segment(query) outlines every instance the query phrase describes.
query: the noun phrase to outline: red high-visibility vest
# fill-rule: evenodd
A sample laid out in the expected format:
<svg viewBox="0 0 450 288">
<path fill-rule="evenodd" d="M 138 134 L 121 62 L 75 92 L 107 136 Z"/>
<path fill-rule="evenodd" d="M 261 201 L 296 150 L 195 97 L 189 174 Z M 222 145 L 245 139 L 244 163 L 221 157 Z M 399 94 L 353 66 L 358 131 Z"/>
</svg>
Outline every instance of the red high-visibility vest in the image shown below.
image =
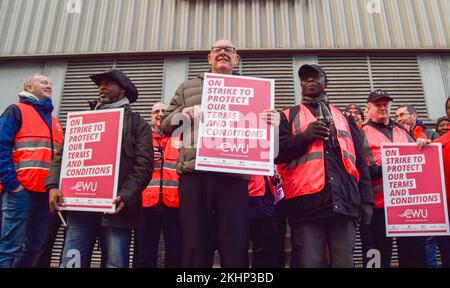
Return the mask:
<svg viewBox="0 0 450 288">
<path fill-rule="evenodd" d="M 395 125 L 393 129 L 393 142 L 381 132 L 375 128 L 369 125 L 366 125 L 362 128 L 365 134 L 364 139 L 364 146 L 366 157 L 366 161 L 368 166 L 381 166 L 381 144 L 386 143 L 409 143 L 414 142 L 413 140 L 405 130 Z M 372 186 L 374 193 L 375 208 L 384 208 L 383 183 L 383 179 L 381 178 L 376 180 L 372 180 Z"/>
<path fill-rule="evenodd" d="M 302 157 L 292 160 L 284 165 L 280 165 L 278 170 L 284 181 L 283 188 L 286 200 L 292 198 L 299 196 L 317 193 L 323 189 L 326 181 L 325 177 L 324 144 L 322 140 L 315 140 L 310 144 L 306 153 Z M 331 104 L 330 107 L 337 133 L 337 137 L 341 150 L 341 155 L 344 166 L 347 172 L 359 181 L 359 174 L 355 164 L 356 158 L 356 154 L 352 137 L 349 125 L 343 113 Z M 306 130 L 309 124 L 318 119 L 311 113 L 307 107 L 301 104 L 299 108 L 299 111 L 292 124 L 292 135 L 296 135 Z M 282 111 L 289 120 L 289 109 Z"/>
<path fill-rule="evenodd" d="M 251 175 L 251 177 L 248 183 L 248 193 L 250 197 L 264 196 L 265 192 L 266 185 L 265 184 L 264 176 L 260 175 Z"/>
<path fill-rule="evenodd" d="M 143 192 L 143 207 L 151 207 L 157 205 L 161 198 L 164 204 L 168 207 L 175 208 L 179 208 L 179 200 L 178 189 L 179 177 L 176 172 L 176 168 L 178 153 L 181 143 L 180 137 L 170 137 L 153 132 L 152 135 L 153 143 L 153 147 L 161 147 L 162 149 L 163 161 L 155 161 L 151 181 Z"/>
<path fill-rule="evenodd" d="M 442 144 L 443 165 L 444 167 L 444 176 L 446 185 L 447 201 L 447 209 L 449 209 L 450 211 L 450 132 L 447 132 L 439 138 L 438 139 L 433 141 L 433 142 Z"/>
<path fill-rule="evenodd" d="M 428 139 L 428 137 L 423 131 L 423 127 L 419 125 L 415 127 L 411 130 L 414 136 L 414 139 L 420 139 L 418 138 Z"/>
<path fill-rule="evenodd" d="M 45 192 L 44 181 L 48 174 L 50 164 L 52 160 L 52 153 L 55 154 L 57 149 L 61 144 L 63 139 L 63 130 L 59 121 L 52 115 L 52 129 L 51 134 L 46 123 L 32 105 L 18 102 L 17 106 L 21 112 L 22 124 L 20 129 L 15 137 L 15 142 L 12 153 L 12 160 L 15 166 L 16 174 L 16 178 L 21 185 L 27 190 L 35 192 Z M 53 140 L 53 152 L 52 150 L 51 139 Z"/>
</svg>

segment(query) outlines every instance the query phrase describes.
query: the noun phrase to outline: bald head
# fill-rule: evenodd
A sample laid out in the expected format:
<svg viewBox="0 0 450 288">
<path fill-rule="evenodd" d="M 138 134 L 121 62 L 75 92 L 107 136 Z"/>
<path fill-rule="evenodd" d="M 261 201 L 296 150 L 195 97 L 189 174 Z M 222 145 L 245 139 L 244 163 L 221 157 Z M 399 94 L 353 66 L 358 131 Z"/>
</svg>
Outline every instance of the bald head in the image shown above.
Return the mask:
<svg viewBox="0 0 450 288">
<path fill-rule="evenodd" d="M 48 77 L 44 75 L 40 74 L 36 74 L 34 75 L 29 77 L 25 80 L 24 85 L 24 90 L 31 93 L 37 97 L 40 100 L 50 99 L 52 96 L 52 83 Z"/>
<path fill-rule="evenodd" d="M 235 45 L 231 41 L 224 39 L 222 39 L 215 42 L 212 46 L 210 54 L 208 56 L 208 61 L 211 66 L 212 73 L 227 74 L 232 74 L 233 70 L 239 63 L 240 57 L 237 53 Z"/>
<path fill-rule="evenodd" d="M 150 117 L 150 119 L 156 129 L 161 130 L 161 119 L 164 114 L 164 113 L 166 110 L 168 105 L 163 102 L 158 102 L 153 105 L 152 110 Z"/>
</svg>

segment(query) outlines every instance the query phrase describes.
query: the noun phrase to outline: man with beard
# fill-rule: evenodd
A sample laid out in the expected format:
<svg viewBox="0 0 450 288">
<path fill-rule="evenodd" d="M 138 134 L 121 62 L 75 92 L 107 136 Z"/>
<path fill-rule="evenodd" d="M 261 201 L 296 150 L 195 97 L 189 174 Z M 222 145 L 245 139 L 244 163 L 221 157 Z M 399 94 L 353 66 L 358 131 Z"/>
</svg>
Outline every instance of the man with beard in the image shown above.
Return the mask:
<svg viewBox="0 0 450 288">
<path fill-rule="evenodd" d="M 61 263 L 61 268 L 89 268 L 93 249 L 97 237 L 99 237 L 102 250 L 102 267 L 112 268 L 117 267 L 123 268 L 129 265 L 129 252 L 131 241 L 131 230 L 140 222 L 142 215 L 142 192 L 149 182 L 149 177 L 153 170 L 153 150 L 151 138 L 151 128 L 146 121 L 136 113 L 131 111 L 130 104 L 136 101 L 138 97 L 138 91 L 129 78 L 119 70 L 112 69 L 103 73 L 91 75 L 91 80 L 98 86 L 99 100 L 91 107 L 97 110 L 120 108 L 124 108 L 124 115 L 117 197 L 114 201 L 116 208 L 115 212 L 109 213 L 67 211 L 68 224 Z M 63 149 L 59 149 L 50 168 L 50 172 L 46 180 L 46 189 L 49 193 L 49 204 L 52 212 L 58 211 L 63 204 L 62 194 L 58 188 L 59 184 L 61 164 Z M 78 254 L 81 259 L 78 264 L 74 257 Z"/>
<path fill-rule="evenodd" d="M 311 268 L 328 267 L 327 259 L 329 259 L 331 267 L 339 268 L 346 267 L 354 267 L 353 254 L 356 232 L 355 221 L 359 216 L 363 223 L 370 223 L 373 204 L 373 197 L 368 170 L 365 163 L 361 135 L 354 120 L 343 113 L 330 103 L 325 90 L 328 80 L 321 66 L 314 65 L 303 65 L 298 72 L 303 96 L 301 105 L 291 107 L 281 113 L 280 134 L 279 138 L 280 144 L 279 154 L 275 161 L 279 166 L 279 172 L 283 180 L 287 211 L 293 237 L 293 244 L 298 252 L 300 267 Z"/>
</svg>

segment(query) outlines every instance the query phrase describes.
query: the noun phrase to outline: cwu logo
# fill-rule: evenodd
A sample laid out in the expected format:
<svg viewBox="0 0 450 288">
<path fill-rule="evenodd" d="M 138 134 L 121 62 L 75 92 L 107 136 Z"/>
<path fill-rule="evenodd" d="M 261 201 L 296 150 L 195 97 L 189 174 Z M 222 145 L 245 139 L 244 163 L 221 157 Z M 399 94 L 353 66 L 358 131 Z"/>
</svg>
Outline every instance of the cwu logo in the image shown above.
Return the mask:
<svg viewBox="0 0 450 288">
<path fill-rule="evenodd" d="M 248 144 L 233 144 L 225 142 L 226 143 L 223 143 L 215 149 L 221 150 L 222 152 L 229 153 L 237 153 L 239 152 L 243 154 L 248 154 L 249 150 Z"/>
<path fill-rule="evenodd" d="M 409 219 L 427 219 L 428 217 L 428 209 L 407 209 L 401 214 L 399 214 L 399 217 Z"/>
<path fill-rule="evenodd" d="M 85 191 L 93 192 L 97 191 L 98 183 L 93 181 L 87 182 L 79 181 L 75 186 L 71 187 L 71 190 L 74 190 L 78 192 L 87 192 Z"/>
</svg>

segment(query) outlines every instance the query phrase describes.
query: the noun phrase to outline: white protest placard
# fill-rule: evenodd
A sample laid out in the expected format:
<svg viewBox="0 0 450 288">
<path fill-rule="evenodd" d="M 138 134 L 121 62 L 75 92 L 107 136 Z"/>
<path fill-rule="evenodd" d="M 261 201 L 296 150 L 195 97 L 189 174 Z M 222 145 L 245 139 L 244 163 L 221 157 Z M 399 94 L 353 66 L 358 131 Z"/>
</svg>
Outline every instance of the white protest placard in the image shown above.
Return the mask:
<svg viewBox="0 0 450 288">
<path fill-rule="evenodd" d="M 386 235 L 389 237 L 450 235 L 444 179 L 441 144 L 428 144 L 420 152 L 415 144 L 393 144 L 383 144 L 381 149 L 382 157 L 383 183 L 386 223 Z"/>
<path fill-rule="evenodd" d="M 68 113 L 60 180 L 60 187 L 65 205 L 62 210 L 102 212 L 115 212 L 113 201 L 117 195 L 123 123 L 124 109 L 109 109 L 84 112 L 78 112 Z"/>
<path fill-rule="evenodd" d="M 274 81 L 270 79 L 247 77 L 219 74 L 205 73 L 201 108 L 203 119 L 199 126 L 197 154 L 195 170 L 199 170 L 259 175 L 274 175 L 274 128 L 261 118 L 261 111 L 274 108 Z"/>
</svg>

